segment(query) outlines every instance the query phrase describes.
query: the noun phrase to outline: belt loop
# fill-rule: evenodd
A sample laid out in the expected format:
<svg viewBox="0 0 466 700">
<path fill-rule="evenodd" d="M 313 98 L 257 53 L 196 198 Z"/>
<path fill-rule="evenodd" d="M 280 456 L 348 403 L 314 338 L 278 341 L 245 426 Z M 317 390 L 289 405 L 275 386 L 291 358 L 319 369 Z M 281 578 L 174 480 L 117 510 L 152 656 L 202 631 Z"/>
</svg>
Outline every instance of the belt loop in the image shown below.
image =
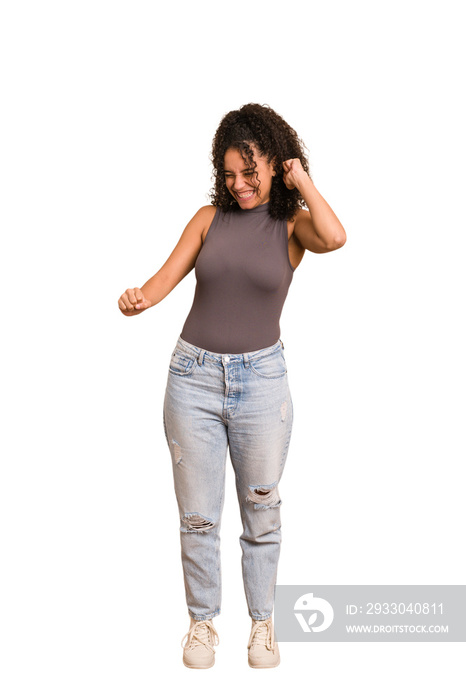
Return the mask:
<svg viewBox="0 0 466 700">
<path fill-rule="evenodd" d="M 279 339 L 281 344 L 282 349 L 284 349 L 284 345 L 281 339 Z"/>
<path fill-rule="evenodd" d="M 243 358 L 244 366 L 247 368 L 249 365 L 249 354 L 247 353 L 243 353 Z"/>
<path fill-rule="evenodd" d="M 205 350 L 203 349 L 202 348 L 199 354 L 197 359 L 198 363 L 198 364 L 202 366 L 204 358 Z"/>
</svg>

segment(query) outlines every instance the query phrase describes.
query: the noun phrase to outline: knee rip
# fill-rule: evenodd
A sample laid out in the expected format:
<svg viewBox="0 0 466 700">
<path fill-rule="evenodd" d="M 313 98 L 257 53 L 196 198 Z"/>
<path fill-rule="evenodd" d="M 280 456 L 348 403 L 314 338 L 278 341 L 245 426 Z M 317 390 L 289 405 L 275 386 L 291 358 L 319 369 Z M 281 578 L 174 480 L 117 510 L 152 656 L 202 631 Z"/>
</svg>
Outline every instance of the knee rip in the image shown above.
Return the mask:
<svg viewBox="0 0 466 700">
<path fill-rule="evenodd" d="M 278 491 L 277 482 L 267 485 L 249 486 L 249 492 L 246 498 L 247 501 L 253 503 L 255 509 L 263 509 L 279 507 L 282 502 Z"/>
<path fill-rule="evenodd" d="M 183 518 L 184 527 L 181 528 L 185 532 L 204 532 L 214 527 L 215 523 L 198 513 L 186 513 Z"/>
</svg>

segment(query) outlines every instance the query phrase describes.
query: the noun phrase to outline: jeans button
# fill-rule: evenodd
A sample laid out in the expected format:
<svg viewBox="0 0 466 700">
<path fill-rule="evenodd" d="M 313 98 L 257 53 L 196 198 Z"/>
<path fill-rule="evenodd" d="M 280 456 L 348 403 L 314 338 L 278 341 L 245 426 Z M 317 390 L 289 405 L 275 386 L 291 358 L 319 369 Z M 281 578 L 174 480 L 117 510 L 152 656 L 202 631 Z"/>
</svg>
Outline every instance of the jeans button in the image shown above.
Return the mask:
<svg viewBox="0 0 466 700">
<path fill-rule="evenodd" d="M 224 359 L 225 363 L 228 363 L 230 360 L 231 359 L 227 356 L 225 356 Z"/>
</svg>

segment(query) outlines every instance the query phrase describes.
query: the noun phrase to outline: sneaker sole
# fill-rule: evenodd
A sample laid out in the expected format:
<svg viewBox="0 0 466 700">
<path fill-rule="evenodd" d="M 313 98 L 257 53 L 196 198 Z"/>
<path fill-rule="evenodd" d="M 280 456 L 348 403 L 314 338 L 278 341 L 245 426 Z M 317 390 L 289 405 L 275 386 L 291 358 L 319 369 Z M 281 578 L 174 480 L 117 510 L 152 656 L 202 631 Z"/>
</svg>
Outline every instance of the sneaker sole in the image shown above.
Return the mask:
<svg viewBox="0 0 466 700">
<path fill-rule="evenodd" d="M 213 659 L 211 663 L 207 665 L 192 665 L 188 664 L 183 658 L 183 663 L 187 668 L 194 669 L 206 669 L 210 668 L 214 665 L 215 661 L 215 659 Z"/>
<path fill-rule="evenodd" d="M 277 667 L 280 663 L 280 659 L 274 664 L 252 664 L 248 658 L 248 663 L 251 668 L 260 669 L 273 668 Z"/>
</svg>

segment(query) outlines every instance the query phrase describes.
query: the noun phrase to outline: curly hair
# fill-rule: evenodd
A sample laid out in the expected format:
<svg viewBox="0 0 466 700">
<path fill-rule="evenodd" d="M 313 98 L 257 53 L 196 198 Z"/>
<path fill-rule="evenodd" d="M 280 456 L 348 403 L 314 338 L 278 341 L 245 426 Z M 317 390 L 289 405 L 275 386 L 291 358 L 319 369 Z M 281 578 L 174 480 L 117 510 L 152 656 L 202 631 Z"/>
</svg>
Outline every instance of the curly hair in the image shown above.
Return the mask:
<svg viewBox="0 0 466 700">
<path fill-rule="evenodd" d="M 212 145 L 211 160 L 213 167 L 214 186 L 210 191 L 211 204 L 217 206 L 224 212 L 241 209 L 238 203 L 233 197 L 225 184 L 224 157 L 226 152 L 230 147 L 238 150 L 247 166 L 257 168 L 253 152 L 250 146 L 254 144 L 260 156 L 266 157 L 268 163 L 274 162 L 275 175 L 272 180 L 269 209 L 270 215 L 275 219 L 291 219 L 305 202 L 297 188 L 291 190 L 287 188 L 283 180 L 284 172 L 282 162 L 292 158 L 299 158 L 306 173 L 310 176 L 308 161 L 304 153 L 306 147 L 293 128 L 277 113 L 267 105 L 249 103 L 236 110 L 228 112 L 222 119 L 215 134 Z M 255 170 L 256 179 L 259 175 Z"/>
</svg>

